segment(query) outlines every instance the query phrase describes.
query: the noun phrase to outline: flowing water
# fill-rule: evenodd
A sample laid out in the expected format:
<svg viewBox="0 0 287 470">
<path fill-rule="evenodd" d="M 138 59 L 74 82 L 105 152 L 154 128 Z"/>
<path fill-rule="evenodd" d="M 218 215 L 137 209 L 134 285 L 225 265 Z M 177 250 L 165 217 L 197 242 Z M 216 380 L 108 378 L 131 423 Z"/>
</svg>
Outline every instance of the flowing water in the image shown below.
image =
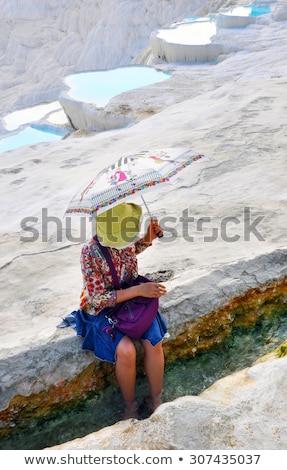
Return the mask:
<svg viewBox="0 0 287 470">
<path fill-rule="evenodd" d="M 221 378 L 251 365 L 257 358 L 270 352 L 282 343 L 287 338 L 287 310 L 283 313 L 275 312 L 268 317 L 261 317 L 254 327 L 242 328 L 234 328 L 232 334 L 221 344 L 195 357 L 183 360 L 179 360 L 167 365 L 165 372 L 163 401 L 167 402 L 181 396 L 190 395 L 197 395 Z M 56 445 L 88 434 L 115 423 L 121 419 L 122 407 L 121 394 L 116 386 L 112 386 L 92 399 L 84 401 L 72 409 L 64 409 L 51 419 L 36 423 L 25 432 L 5 438 L 0 438 L 0 449 L 29 450 L 36 450 Z M 137 381 L 137 395 L 139 399 L 148 394 L 146 379 L 140 376 Z"/>
</svg>

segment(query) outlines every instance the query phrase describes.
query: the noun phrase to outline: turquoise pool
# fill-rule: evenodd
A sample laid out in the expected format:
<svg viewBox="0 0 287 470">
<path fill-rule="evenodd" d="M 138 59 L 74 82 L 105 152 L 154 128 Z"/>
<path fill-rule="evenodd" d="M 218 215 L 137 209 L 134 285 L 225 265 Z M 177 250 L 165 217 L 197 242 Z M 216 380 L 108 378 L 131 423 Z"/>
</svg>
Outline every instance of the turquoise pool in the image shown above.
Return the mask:
<svg viewBox="0 0 287 470">
<path fill-rule="evenodd" d="M 224 13 L 225 15 L 236 16 L 242 16 L 255 17 L 263 15 L 271 12 L 271 8 L 268 6 L 261 6 L 247 5 L 245 6 L 239 6 L 231 8 Z"/>
<path fill-rule="evenodd" d="M 114 69 L 87 72 L 74 74 L 66 77 L 65 82 L 70 89 L 67 94 L 71 97 L 79 101 L 94 103 L 99 106 L 105 106 L 111 98 L 122 93 L 133 89 L 140 88 L 165 80 L 171 77 L 171 73 L 159 71 L 150 66 L 127 66 Z"/>
<path fill-rule="evenodd" d="M 127 66 L 109 70 L 105 70 L 73 74 L 65 78 L 65 82 L 70 88 L 68 95 L 80 101 L 92 102 L 99 106 L 103 106 L 113 97 L 123 92 L 157 83 L 170 78 L 171 74 L 167 72 L 162 72 L 148 66 Z M 68 124 L 67 117 L 63 118 L 64 112 L 58 102 L 41 105 L 10 113 L 3 118 L 4 128 L 14 133 L 0 135 L 0 153 L 18 148 L 23 146 L 59 140 L 69 132 L 64 126 Z M 55 116 L 55 125 L 42 125 L 41 121 L 47 114 L 51 114 L 49 119 L 53 123 L 52 117 Z M 19 127 L 20 131 L 15 132 Z M 56 114 L 61 116 L 56 118 Z"/>
<path fill-rule="evenodd" d="M 4 138 L 0 139 L 0 152 L 4 152 L 28 145 L 37 144 L 43 142 L 47 142 L 59 140 L 69 132 L 66 130 L 56 130 L 41 128 L 42 127 L 36 128 L 31 126 L 27 126 L 26 128 L 17 133 Z"/>
</svg>

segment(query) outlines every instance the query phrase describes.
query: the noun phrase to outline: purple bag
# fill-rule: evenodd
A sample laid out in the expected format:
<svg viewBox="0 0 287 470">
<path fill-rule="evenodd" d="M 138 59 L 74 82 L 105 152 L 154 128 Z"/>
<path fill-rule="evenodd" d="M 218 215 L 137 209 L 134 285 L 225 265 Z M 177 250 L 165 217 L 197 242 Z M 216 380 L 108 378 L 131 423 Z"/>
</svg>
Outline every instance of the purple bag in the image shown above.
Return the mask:
<svg viewBox="0 0 287 470">
<path fill-rule="evenodd" d="M 104 312 L 110 326 L 104 328 L 104 331 L 113 338 L 113 328 L 116 328 L 131 338 L 136 339 L 140 339 L 145 332 L 151 325 L 158 311 L 159 306 L 159 302 L 158 298 L 150 298 L 139 296 L 133 298 L 115 305 L 115 307 L 107 308 Z M 113 279 L 115 288 L 118 289 L 126 288 L 146 282 L 152 282 L 151 280 L 141 275 L 122 286 L 121 287 L 118 279 L 115 268 L 107 248 L 102 246 L 98 241 L 98 245 L 106 259 L 110 269 Z"/>
</svg>

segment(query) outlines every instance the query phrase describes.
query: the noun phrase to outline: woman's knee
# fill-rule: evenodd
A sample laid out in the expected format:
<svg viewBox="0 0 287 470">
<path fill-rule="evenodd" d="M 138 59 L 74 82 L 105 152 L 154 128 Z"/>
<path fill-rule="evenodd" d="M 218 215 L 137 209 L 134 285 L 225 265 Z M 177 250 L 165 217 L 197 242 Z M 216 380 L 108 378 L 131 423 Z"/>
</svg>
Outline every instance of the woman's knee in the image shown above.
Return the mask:
<svg viewBox="0 0 287 470">
<path fill-rule="evenodd" d="M 146 354 L 158 355 L 162 355 L 163 353 L 163 349 L 162 342 L 160 342 L 154 346 L 148 341 L 144 340 L 143 342 L 142 340 L 142 345 Z"/>
<path fill-rule="evenodd" d="M 136 358 L 136 350 L 135 346 L 133 342 L 130 338 L 126 337 L 124 337 L 120 342 L 118 345 L 117 350 L 117 361 L 119 360 L 123 361 L 122 360 L 130 362 L 134 362 Z"/>
</svg>

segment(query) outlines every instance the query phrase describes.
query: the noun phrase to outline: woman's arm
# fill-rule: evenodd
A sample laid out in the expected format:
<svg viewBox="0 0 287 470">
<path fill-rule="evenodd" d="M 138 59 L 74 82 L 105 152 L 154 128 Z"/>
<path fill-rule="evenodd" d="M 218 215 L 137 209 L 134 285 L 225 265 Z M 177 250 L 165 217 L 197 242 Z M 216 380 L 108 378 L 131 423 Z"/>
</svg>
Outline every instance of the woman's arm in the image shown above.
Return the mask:
<svg viewBox="0 0 287 470">
<path fill-rule="evenodd" d="M 164 285 L 154 282 L 149 282 L 145 283 L 125 289 L 116 291 L 117 298 L 116 303 L 119 303 L 133 298 L 137 296 L 141 296 L 151 298 L 158 298 L 167 293 L 166 288 Z M 151 220 L 146 233 L 142 238 L 135 243 L 136 252 L 137 254 L 141 252 L 148 247 L 152 245 L 153 240 L 157 238 L 159 233 L 162 233 L 162 230 L 159 225 L 157 220 Z"/>
<path fill-rule="evenodd" d="M 83 248 L 81 255 L 81 267 L 83 279 L 83 293 L 82 298 L 83 304 L 88 302 L 91 305 L 97 310 L 101 311 L 100 310 L 106 307 L 114 306 L 116 302 L 116 291 L 112 289 L 111 290 L 107 290 L 104 278 L 101 270 L 94 255 L 91 250 L 91 249 L 88 245 Z"/>
<path fill-rule="evenodd" d="M 120 303 L 138 296 L 153 298 L 157 298 L 162 296 L 162 295 L 166 294 L 166 287 L 162 284 L 155 282 L 148 282 L 130 287 L 126 288 L 128 289 L 116 290 L 117 298 L 116 303 Z M 162 230 L 159 225 L 157 220 L 151 220 L 148 227 L 145 235 L 139 240 L 135 243 L 136 249 L 136 253 L 140 253 L 144 249 L 152 245 L 153 240 L 158 237 L 158 233 L 163 231 Z M 137 242 L 139 245 L 143 246 L 141 250 L 137 250 Z"/>
<path fill-rule="evenodd" d="M 151 298 L 158 298 L 166 294 L 167 291 L 165 286 L 161 284 L 154 282 L 149 282 L 138 285 L 130 287 L 125 289 L 117 290 L 116 293 L 116 303 L 120 303 L 138 296 L 141 296 Z"/>
<path fill-rule="evenodd" d="M 158 233 L 163 233 L 161 228 L 157 220 L 151 220 L 146 233 L 141 239 L 136 242 L 135 241 L 136 254 L 138 254 L 145 250 L 147 247 L 151 246 L 154 239 L 158 238 Z"/>
</svg>

